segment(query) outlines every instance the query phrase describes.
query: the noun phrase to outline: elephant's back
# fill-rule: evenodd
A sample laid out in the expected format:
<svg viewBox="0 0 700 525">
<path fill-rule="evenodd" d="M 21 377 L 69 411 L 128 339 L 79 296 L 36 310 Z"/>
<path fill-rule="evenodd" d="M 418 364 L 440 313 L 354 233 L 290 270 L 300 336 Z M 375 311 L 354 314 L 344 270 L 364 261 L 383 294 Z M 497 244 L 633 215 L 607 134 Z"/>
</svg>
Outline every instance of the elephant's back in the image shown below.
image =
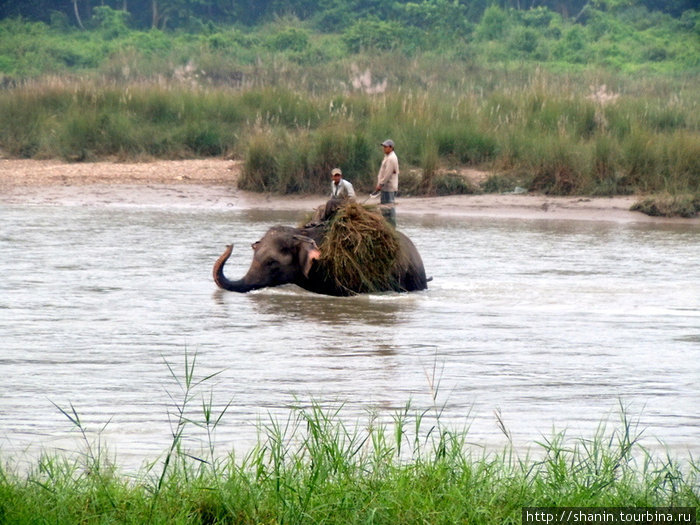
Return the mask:
<svg viewBox="0 0 700 525">
<path fill-rule="evenodd" d="M 401 259 L 398 263 L 399 275 L 399 281 L 403 290 L 412 291 L 423 290 L 427 288 L 427 278 L 422 258 L 418 250 L 410 238 L 401 232 L 397 231 L 401 248 Z"/>
</svg>

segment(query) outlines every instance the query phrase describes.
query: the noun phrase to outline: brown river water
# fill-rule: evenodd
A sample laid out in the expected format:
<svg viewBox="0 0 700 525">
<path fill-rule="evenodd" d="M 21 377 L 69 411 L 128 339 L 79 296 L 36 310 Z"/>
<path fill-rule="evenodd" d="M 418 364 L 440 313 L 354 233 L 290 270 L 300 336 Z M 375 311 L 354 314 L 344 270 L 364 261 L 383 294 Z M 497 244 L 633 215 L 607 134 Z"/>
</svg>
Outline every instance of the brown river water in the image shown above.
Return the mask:
<svg viewBox="0 0 700 525">
<path fill-rule="evenodd" d="M 171 438 L 170 415 L 180 392 L 168 365 L 182 380 L 186 355 L 196 356 L 195 377 L 221 372 L 198 388 L 193 405 L 193 418 L 205 398 L 219 411 L 231 402 L 215 433 L 217 449 L 245 451 L 256 441 L 258 421 L 287 417 L 290 406 L 315 401 L 330 407 L 344 406 L 340 414 L 349 421 L 366 421 L 370 412 L 387 420 L 410 401 L 414 410 L 442 409 L 441 423 L 455 429 L 468 428 L 469 446 L 498 449 L 506 443 L 496 412 L 506 426 L 516 447 L 526 448 L 557 430 L 570 436 L 591 437 L 602 422 L 616 426 L 622 405 L 643 432 L 642 441 L 649 447 L 666 447 L 679 456 L 700 455 L 700 230 L 696 225 L 473 218 L 399 217 L 399 227 L 414 240 L 433 279 L 428 291 L 411 294 L 381 294 L 342 298 L 318 296 L 291 286 L 240 295 L 217 290 L 211 278 L 212 264 L 228 242 L 236 244 L 226 274 L 237 278 L 250 264 L 251 246 L 273 223 L 297 224 L 300 213 L 114 206 L 108 207 L 13 205 L 0 206 L 0 458 L 21 461 L 43 451 L 78 451 L 81 446 L 79 433 L 57 407 L 77 413 L 90 436 L 99 436 L 121 467 L 134 468 L 166 451 Z M 202 438 L 192 426 L 192 443 Z"/>
</svg>

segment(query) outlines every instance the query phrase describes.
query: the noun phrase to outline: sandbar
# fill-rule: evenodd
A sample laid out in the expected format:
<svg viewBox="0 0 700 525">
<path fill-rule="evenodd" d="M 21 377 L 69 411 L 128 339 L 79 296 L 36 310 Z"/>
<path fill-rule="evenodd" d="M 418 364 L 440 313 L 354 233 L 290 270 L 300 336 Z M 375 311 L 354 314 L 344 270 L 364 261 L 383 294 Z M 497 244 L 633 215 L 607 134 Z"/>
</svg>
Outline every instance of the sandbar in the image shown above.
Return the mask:
<svg viewBox="0 0 700 525">
<path fill-rule="evenodd" d="M 279 195 L 238 190 L 236 182 L 242 167 L 241 160 L 208 159 L 137 162 L 118 162 L 68 163 L 55 160 L 0 159 L 0 204 L 54 205 L 59 206 L 136 206 L 282 210 L 310 212 L 325 201 L 324 195 Z M 524 219 L 669 223 L 679 223 L 700 226 L 700 219 L 651 217 L 629 209 L 639 197 L 631 196 L 599 197 L 571 196 L 565 197 L 527 193 L 523 194 L 483 194 L 430 197 L 398 197 L 397 214 L 445 217 L 490 217 Z M 357 201 L 370 203 L 377 202 L 365 194 L 359 194 Z"/>
</svg>

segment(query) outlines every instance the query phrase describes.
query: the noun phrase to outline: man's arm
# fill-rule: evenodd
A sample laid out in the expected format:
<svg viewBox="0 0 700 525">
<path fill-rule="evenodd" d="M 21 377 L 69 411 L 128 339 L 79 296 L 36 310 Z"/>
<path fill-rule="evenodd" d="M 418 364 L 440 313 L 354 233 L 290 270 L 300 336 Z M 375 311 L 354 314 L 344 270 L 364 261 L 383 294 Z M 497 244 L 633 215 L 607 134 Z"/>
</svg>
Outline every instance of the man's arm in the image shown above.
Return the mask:
<svg viewBox="0 0 700 525">
<path fill-rule="evenodd" d="M 355 194 L 353 185 L 349 181 L 345 181 L 346 183 L 347 197 L 350 198 L 355 198 Z"/>
</svg>

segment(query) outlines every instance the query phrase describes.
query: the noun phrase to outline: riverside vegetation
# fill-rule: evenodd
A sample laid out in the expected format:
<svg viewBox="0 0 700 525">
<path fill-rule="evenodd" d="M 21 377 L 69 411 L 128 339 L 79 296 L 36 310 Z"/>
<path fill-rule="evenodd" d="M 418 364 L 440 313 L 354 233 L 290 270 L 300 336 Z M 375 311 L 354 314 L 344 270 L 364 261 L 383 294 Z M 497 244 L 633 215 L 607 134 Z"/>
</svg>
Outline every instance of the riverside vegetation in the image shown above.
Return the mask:
<svg viewBox="0 0 700 525">
<path fill-rule="evenodd" d="M 692 8 L 677 16 L 646 10 L 642 2 L 594 2 L 575 19 L 544 8 L 521 10 L 489 6 L 456 23 L 447 12 L 426 19 L 400 14 L 398 21 L 369 18 L 337 28 L 337 34 L 322 31 L 317 14 L 303 21 L 290 15 L 247 26 L 217 27 L 213 23 L 171 31 L 131 29 L 125 12 L 96 6 L 87 31 L 74 30 L 57 14 L 50 24 L 9 18 L 0 22 L 0 74 L 4 87 L 0 92 L 0 147 L 7 157 L 58 158 L 75 161 L 226 156 L 246 159 L 239 187 L 255 191 L 325 193 L 329 169 L 338 165 L 360 190 L 369 191 L 381 156 L 377 143 L 389 135 L 397 142 L 403 168 L 403 194 L 443 194 L 512 191 L 517 188 L 557 195 L 641 195 L 637 208 L 653 214 L 694 216 L 700 208 L 700 14 Z M 477 186 L 460 175 L 464 167 L 484 170 L 491 175 Z"/>
<path fill-rule="evenodd" d="M 74 456 L 43 455 L 34 466 L 20 473 L 8 466 L 0 467 L 0 523 L 181 523 L 185 524 L 246 523 L 431 523 L 520 524 L 522 506 L 648 507 L 659 506 L 696 507 L 700 504 L 700 467 L 694 459 L 682 461 L 650 452 L 638 443 L 642 432 L 621 406 L 619 425 L 610 432 L 603 423 L 591 438 L 570 439 L 562 431 L 544 439 L 523 456 L 517 451 L 499 414 L 495 416 L 510 443 L 501 451 L 484 451 L 468 443 L 468 430 L 447 429 L 440 421 L 441 408 L 437 402 L 439 386 L 434 386 L 433 406 L 419 411 L 408 403 L 388 420 L 369 413 L 366 422 L 347 423 L 342 406 L 296 405 L 286 420 L 273 419 L 259 423 L 259 442 L 241 458 L 232 451 L 223 457 L 216 453 L 215 432 L 233 402 L 217 409 L 206 383 L 212 377 L 196 378 L 195 359 L 185 356 L 184 372 L 180 377 L 168 363 L 178 390 L 171 392 L 172 440 L 164 455 L 135 474 L 123 475 L 109 459 L 104 443 L 84 426 L 75 407 L 59 408 L 81 436 L 84 451 Z M 202 447 L 187 446 L 187 433 L 198 428 L 204 436 Z"/>
</svg>

